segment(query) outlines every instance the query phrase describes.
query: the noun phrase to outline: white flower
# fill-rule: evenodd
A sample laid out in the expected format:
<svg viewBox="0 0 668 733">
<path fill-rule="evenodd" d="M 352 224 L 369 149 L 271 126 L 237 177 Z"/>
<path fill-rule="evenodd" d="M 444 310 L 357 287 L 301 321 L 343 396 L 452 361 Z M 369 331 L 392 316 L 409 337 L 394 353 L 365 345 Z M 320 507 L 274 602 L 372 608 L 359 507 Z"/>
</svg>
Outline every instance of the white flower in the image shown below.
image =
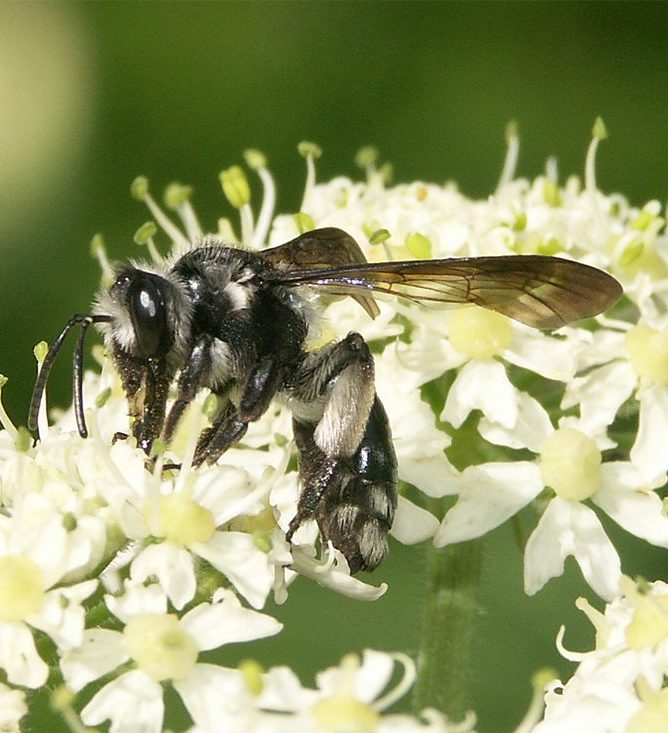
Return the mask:
<svg viewBox="0 0 668 733">
<path fill-rule="evenodd" d="M 36 493 L 29 493 L 14 507 L 10 516 L 0 516 L 0 664 L 11 683 L 28 687 L 39 687 L 47 681 L 48 668 L 37 652 L 30 627 L 43 631 L 51 636 L 59 647 L 72 648 L 81 642 L 84 625 L 84 610 L 81 604 L 97 587 L 97 580 L 90 580 L 71 585 L 60 585 L 69 572 L 82 566 L 88 561 L 91 546 L 83 538 L 67 531 L 65 518 L 48 499 Z"/>
<path fill-rule="evenodd" d="M 650 482 L 664 479 L 668 466 L 668 452 L 664 450 L 661 438 L 668 430 L 668 321 L 666 315 L 650 320 L 642 319 L 630 329 L 626 323 L 619 324 L 624 330 L 611 332 L 605 340 L 605 349 L 601 348 L 600 339 L 582 344 L 580 358 L 592 363 L 587 351 L 592 350 L 598 366 L 568 385 L 562 404 L 564 410 L 579 403 L 582 419 L 594 431 L 611 424 L 621 405 L 635 392 L 639 410 L 639 423 L 637 436 L 630 453 L 631 459 Z"/>
<path fill-rule="evenodd" d="M 226 672 L 215 666 L 196 661 L 200 652 L 216 648 L 226 643 L 248 641 L 278 633 L 282 624 L 269 616 L 242 607 L 232 592 L 218 591 L 212 602 L 199 604 L 181 617 L 167 612 L 167 597 L 158 586 L 128 586 L 122 597 L 106 596 L 106 602 L 110 609 L 124 624 L 123 632 L 97 628 L 87 630 L 81 646 L 62 655 L 61 668 L 66 681 L 74 691 L 78 691 L 94 680 L 129 662 L 132 668 L 116 677 L 99 690 L 83 709 L 80 716 L 86 725 L 96 725 L 109 718 L 112 733 L 133 733 L 138 730 L 159 733 L 162 729 L 164 710 L 162 683 L 170 683 L 179 694 L 196 724 L 202 709 L 202 700 L 211 694 L 210 689 L 225 683 Z"/>
<path fill-rule="evenodd" d="M 565 557 L 574 556 L 592 588 L 603 598 L 612 599 L 617 595 L 621 569 L 618 555 L 594 512 L 582 503 L 589 499 L 628 531 L 657 545 L 668 547 L 668 523 L 660 498 L 654 491 L 665 479 L 648 484 L 642 471 L 632 462 L 602 462 L 599 446 L 580 429 L 580 423 L 572 419 L 563 419 L 558 430 L 552 428 L 549 417 L 540 404 L 526 394 L 521 394 L 518 424 L 512 431 L 488 421 L 481 422 L 480 431 L 491 442 L 516 448 L 525 447 L 539 455 L 539 461 L 534 463 L 525 461 L 485 464 L 468 468 L 462 473 L 462 487 L 457 503 L 446 515 L 434 541 L 439 546 L 477 537 L 502 523 L 538 496 L 546 485 L 555 491 L 555 496 L 548 503 L 536 528 L 529 538 L 525 550 L 525 591 L 530 594 L 536 593 L 551 578 L 563 573 Z"/>
<path fill-rule="evenodd" d="M 627 576 L 621 582 L 624 597 L 619 597 L 607 606 L 603 614 L 595 610 L 582 598 L 576 603 L 586 614 L 596 628 L 596 644 L 592 651 L 580 653 L 566 651 L 562 645 L 563 627 L 558 638 L 558 645 L 564 657 L 578 662 L 578 668 L 566 684 L 554 680 L 546 695 L 545 720 L 533 729 L 533 733 L 569 733 L 575 730 L 587 730 L 593 733 L 662 733 L 668 725 L 668 688 L 664 687 L 668 666 L 668 586 L 661 581 L 637 587 Z"/>
<path fill-rule="evenodd" d="M 27 714 L 28 710 L 25 698 L 25 692 L 21 690 L 12 689 L 0 682 L 0 730 L 3 733 L 20 733 L 20 720 Z"/>
</svg>

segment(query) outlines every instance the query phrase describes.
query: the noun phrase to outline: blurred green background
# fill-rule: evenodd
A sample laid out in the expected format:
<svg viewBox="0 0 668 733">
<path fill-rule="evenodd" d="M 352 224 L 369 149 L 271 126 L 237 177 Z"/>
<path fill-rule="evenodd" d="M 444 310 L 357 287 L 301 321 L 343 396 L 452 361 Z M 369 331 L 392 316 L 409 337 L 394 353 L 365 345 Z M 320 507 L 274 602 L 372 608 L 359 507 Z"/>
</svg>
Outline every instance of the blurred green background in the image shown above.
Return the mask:
<svg viewBox="0 0 668 733">
<path fill-rule="evenodd" d="M 99 281 L 99 269 L 87 252 L 91 235 L 101 230 L 113 259 L 136 254 L 131 235 L 149 214 L 129 197 L 128 185 L 137 174 L 148 175 L 156 192 L 173 179 L 194 185 L 195 205 L 203 223 L 213 228 L 219 215 L 232 215 L 218 187 L 217 172 L 240 160 L 241 150 L 251 146 L 265 151 L 278 184 L 278 210 L 293 211 L 298 207 L 305 171 L 295 145 L 305 139 L 317 141 L 325 151 L 317 170 L 321 180 L 336 174 L 356 174 L 353 158 L 358 147 L 373 143 L 394 166 L 396 181 L 454 179 L 472 197 L 492 192 L 502 166 L 505 123 L 516 118 L 521 129 L 520 175 L 536 176 L 549 155 L 557 155 L 562 176 L 581 172 L 594 118 L 601 114 L 611 134 L 598 155 L 598 183 L 604 191 L 620 190 L 637 204 L 668 197 L 668 52 L 668 5 L 636 3 L 314 3 L 296 2 L 107 4 L 3 3 L 0 7 L 0 371 L 11 378 L 2 399 L 17 422 L 24 422 L 34 368 L 32 349 L 37 340 L 52 338 L 72 313 L 86 310 Z M 589 625 L 573 607 L 574 597 L 591 594 L 573 569 L 535 598 L 526 599 L 521 592 L 521 562 L 508 528 L 502 528 L 488 538 L 481 633 L 471 664 L 475 672 L 474 704 L 482 733 L 509 730 L 520 720 L 530 695 L 529 674 L 547 663 L 566 674 L 569 668 L 553 648 L 559 624 L 568 623 L 567 647 L 582 649 L 593 643 Z M 341 599 L 301 579 L 287 605 L 277 612 L 287 625 L 284 633 L 252 650 L 265 663 L 288 663 L 309 683 L 315 670 L 336 662 L 342 653 L 366 647 L 413 652 L 419 633 L 424 571 L 421 551 L 395 546 L 374 580 L 391 583 L 383 600 L 367 605 Z M 610 529 L 625 549 L 624 570 L 661 578 L 666 556 L 644 548 Z M 55 371 L 50 393 L 52 405 L 69 401 L 69 367 L 65 358 Z M 250 652 L 245 648 L 228 652 L 228 662 Z"/>
</svg>

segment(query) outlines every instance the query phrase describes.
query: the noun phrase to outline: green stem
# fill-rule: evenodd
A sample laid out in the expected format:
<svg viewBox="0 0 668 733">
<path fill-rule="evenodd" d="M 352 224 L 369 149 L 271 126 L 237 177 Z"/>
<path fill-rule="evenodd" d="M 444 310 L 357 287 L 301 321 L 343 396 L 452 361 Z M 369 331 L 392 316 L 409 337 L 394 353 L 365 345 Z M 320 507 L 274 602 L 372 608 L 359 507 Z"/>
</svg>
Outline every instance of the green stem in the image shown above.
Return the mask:
<svg viewBox="0 0 668 733">
<path fill-rule="evenodd" d="M 430 546 L 427 551 L 428 591 L 424 615 L 422 634 L 418 656 L 418 676 L 413 695 L 413 706 L 416 713 L 430 706 L 445 713 L 454 721 L 460 720 L 471 707 L 471 683 L 473 675 L 472 650 L 478 619 L 481 614 L 479 596 L 482 565 L 482 540 L 475 540 L 438 549 Z"/>
</svg>

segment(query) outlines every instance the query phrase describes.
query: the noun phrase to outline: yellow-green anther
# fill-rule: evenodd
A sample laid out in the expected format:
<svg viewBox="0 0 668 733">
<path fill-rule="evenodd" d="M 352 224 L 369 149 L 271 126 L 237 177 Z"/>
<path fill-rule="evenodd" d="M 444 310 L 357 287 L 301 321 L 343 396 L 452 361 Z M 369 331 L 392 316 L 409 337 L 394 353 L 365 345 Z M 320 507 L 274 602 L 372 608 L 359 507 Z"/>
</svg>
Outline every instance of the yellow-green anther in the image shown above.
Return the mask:
<svg viewBox="0 0 668 733">
<path fill-rule="evenodd" d="M 192 195 L 193 190 L 191 186 L 181 184 L 177 182 L 171 182 L 166 188 L 163 195 L 163 200 L 167 208 L 174 210 L 176 210 L 189 200 Z"/>
<path fill-rule="evenodd" d="M 555 236 L 546 241 L 541 241 L 538 245 L 537 250 L 537 254 L 548 255 L 552 256 L 564 250 L 560 242 Z"/>
<path fill-rule="evenodd" d="M 166 451 L 168 447 L 164 440 L 160 438 L 156 438 L 153 442 L 151 446 L 151 456 L 157 457 Z"/>
<path fill-rule="evenodd" d="M 62 515 L 62 525 L 65 530 L 69 532 L 73 531 L 77 528 L 78 524 L 76 515 L 72 512 L 68 512 Z"/>
<path fill-rule="evenodd" d="M 544 182 L 543 191 L 543 196 L 546 203 L 554 207 L 558 207 L 562 205 L 561 195 L 558 184 L 554 181 L 548 180 Z"/>
<path fill-rule="evenodd" d="M 630 226 L 634 229 L 640 231 L 645 231 L 656 217 L 650 212 L 646 210 L 642 210 L 635 219 L 631 222 Z"/>
<path fill-rule="evenodd" d="M 382 243 L 386 241 L 391 237 L 391 233 L 386 229 L 382 228 L 374 231 L 368 236 L 369 242 L 372 245 L 377 245 Z"/>
<path fill-rule="evenodd" d="M 366 169 L 377 164 L 379 157 L 379 153 L 378 149 L 372 146 L 365 146 L 358 150 L 355 156 L 355 164 L 362 169 Z"/>
<path fill-rule="evenodd" d="M 257 170 L 261 168 L 265 168 L 267 165 L 267 158 L 262 152 L 253 148 L 243 151 L 243 159 L 251 170 Z"/>
<path fill-rule="evenodd" d="M 293 215 L 294 222 L 299 234 L 303 234 L 304 233 L 312 230 L 315 228 L 315 224 L 311 216 L 304 212 L 298 212 Z"/>
<path fill-rule="evenodd" d="M 511 144 L 513 140 L 516 140 L 519 136 L 519 131 L 518 124 L 516 120 L 511 120 L 506 124 L 505 131 L 505 139 L 507 144 Z"/>
<path fill-rule="evenodd" d="M 25 452 L 31 448 L 33 444 L 33 439 L 31 434 L 25 426 L 19 426 L 14 442 L 17 450 L 21 452 Z"/>
<path fill-rule="evenodd" d="M 540 669 L 533 674 L 531 680 L 533 689 L 543 690 L 547 684 L 558 677 L 558 674 L 554 668 L 545 667 Z"/>
<path fill-rule="evenodd" d="M 419 232 L 413 232 L 406 237 L 406 248 L 416 260 L 428 260 L 431 256 L 431 242 L 429 238 Z"/>
<path fill-rule="evenodd" d="M 378 169 L 377 174 L 382 181 L 386 184 L 390 183 L 392 181 L 394 174 L 394 168 L 391 162 L 384 162 Z"/>
<path fill-rule="evenodd" d="M 217 395 L 211 392 L 206 398 L 202 406 L 202 413 L 210 420 L 214 418 L 218 409 L 219 399 Z"/>
<path fill-rule="evenodd" d="M 278 447 L 282 447 L 286 445 L 290 442 L 289 438 L 277 432 L 274 436 L 274 441 Z"/>
<path fill-rule="evenodd" d="M 523 231 L 526 229 L 527 221 L 527 217 L 525 212 L 518 213 L 512 226 L 513 230 L 517 232 Z"/>
<path fill-rule="evenodd" d="M 245 659 L 239 663 L 238 668 L 244 682 L 248 691 L 255 696 L 260 696 L 264 685 L 262 677 L 264 670 L 260 663 L 255 660 L 249 659 Z"/>
<path fill-rule="evenodd" d="M 320 147 L 316 144 L 312 142 L 307 141 L 303 141 L 298 144 L 297 148 L 300 155 L 305 158 L 311 158 L 316 159 L 322 156 L 322 151 Z"/>
<path fill-rule="evenodd" d="M 250 202 L 251 195 L 248 181 L 241 167 L 239 166 L 233 166 L 220 173 L 220 180 L 224 194 L 232 206 L 238 209 Z"/>
<path fill-rule="evenodd" d="M 628 266 L 642 256 L 645 248 L 644 243 L 640 240 L 634 240 L 625 247 L 619 258 L 620 265 L 624 267 Z"/>
<path fill-rule="evenodd" d="M 33 348 L 33 353 L 38 363 L 42 363 L 45 359 L 49 349 L 49 347 L 46 341 L 41 341 Z"/>
<path fill-rule="evenodd" d="M 99 409 L 103 407 L 106 403 L 111 395 L 112 391 L 110 387 L 107 387 L 98 394 L 95 400 L 95 406 Z"/>
<path fill-rule="evenodd" d="M 599 140 L 605 140 L 608 136 L 608 132 L 606 127 L 600 115 L 595 121 L 592 130 L 592 135 Z"/>
<path fill-rule="evenodd" d="M 0 389 L 1 389 L 8 383 L 9 379 L 9 378 L 2 374 L 0 374 Z"/>
<path fill-rule="evenodd" d="M 75 694 L 68 688 L 64 685 L 61 686 L 52 691 L 49 700 L 50 706 L 56 711 L 61 712 L 72 705 L 75 699 Z"/>
<path fill-rule="evenodd" d="M 103 235 L 97 232 L 91 239 L 89 249 L 91 257 L 95 258 L 99 258 L 101 254 L 105 254 L 105 245 Z"/>
<path fill-rule="evenodd" d="M 144 245 L 157 234 L 157 225 L 152 221 L 148 221 L 140 226 L 134 234 L 134 242 L 139 245 Z"/>
<path fill-rule="evenodd" d="M 149 191 L 149 182 L 147 178 L 143 176 L 139 176 L 133 180 L 130 187 L 130 192 L 133 198 L 139 201 L 143 201 L 148 193 Z"/>
<path fill-rule="evenodd" d="M 519 137 L 517 124 L 513 119 L 507 123 L 505 130 L 506 152 L 502 169 L 496 189 L 497 194 L 514 179 L 519 152 Z"/>
<path fill-rule="evenodd" d="M 272 543 L 270 537 L 265 531 L 256 530 L 252 533 L 253 545 L 261 551 L 266 554 L 270 552 L 272 548 Z"/>
</svg>

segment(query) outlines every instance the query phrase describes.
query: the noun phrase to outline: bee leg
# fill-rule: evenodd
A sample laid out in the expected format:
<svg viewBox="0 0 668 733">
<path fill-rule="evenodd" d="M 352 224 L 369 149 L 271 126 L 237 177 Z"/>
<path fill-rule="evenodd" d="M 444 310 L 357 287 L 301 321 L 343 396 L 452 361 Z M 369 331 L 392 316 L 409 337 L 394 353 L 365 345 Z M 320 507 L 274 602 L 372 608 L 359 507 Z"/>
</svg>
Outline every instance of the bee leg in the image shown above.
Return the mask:
<svg viewBox="0 0 668 733">
<path fill-rule="evenodd" d="M 294 422 L 295 439 L 300 453 L 300 470 L 303 486 L 296 515 L 291 522 L 287 534 L 288 541 L 305 519 L 316 518 L 324 543 L 329 542 L 346 557 L 351 573 L 361 570 L 373 570 L 380 564 L 387 551 L 387 535 L 391 527 L 397 503 L 397 465 L 387 416 L 380 400 L 375 397 L 361 442 L 354 454 L 349 457 L 326 456 L 314 442 L 314 425 Z"/>
<path fill-rule="evenodd" d="M 229 401 L 214 422 L 213 426 L 202 433 L 194 454 L 193 465 L 198 466 L 205 462 L 213 463 L 230 447 L 241 439 L 247 431 L 248 423 L 239 418 L 237 408 Z"/>
<path fill-rule="evenodd" d="M 212 338 L 207 335 L 202 335 L 196 339 L 187 358 L 185 367 L 181 371 L 178 383 L 178 392 L 177 397 L 170 410 L 164 425 L 164 437 L 166 442 L 170 441 L 185 410 L 194 398 L 201 387 L 203 380 L 210 372 L 211 364 L 211 348 Z"/>
<path fill-rule="evenodd" d="M 343 340 L 314 354 L 307 354 L 287 386 L 288 402 L 294 413 L 293 428 L 299 453 L 302 488 L 296 515 L 290 524 L 287 534 L 288 541 L 304 521 L 315 518 L 325 543 L 329 541 L 346 556 L 351 572 L 375 569 L 387 551 L 387 534 L 391 526 L 397 501 L 396 486 L 396 460 L 388 421 L 383 406 L 375 394 L 373 360 L 367 345 L 359 334 L 351 333 Z"/>
<path fill-rule="evenodd" d="M 137 440 L 138 445 L 148 454 L 155 439 L 159 436 L 164 423 L 169 389 L 173 376 L 173 371 L 166 366 L 163 360 L 151 360 L 144 362 L 129 355 L 118 347 L 112 353 L 128 403 L 132 427 L 132 434 Z"/>
<path fill-rule="evenodd" d="M 238 407 L 228 400 L 215 420 L 211 428 L 203 433 L 195 451 L 194 464 L 199 465 L 204 462 L 214 463 L 226 450 L 241 439 L 247 430 L 248 424 L 262 416 L 282 384 L 284 369 L 278 360 L 271 356 L 264 356 L 252 369 L 244 387 Z"/>
</svg>

